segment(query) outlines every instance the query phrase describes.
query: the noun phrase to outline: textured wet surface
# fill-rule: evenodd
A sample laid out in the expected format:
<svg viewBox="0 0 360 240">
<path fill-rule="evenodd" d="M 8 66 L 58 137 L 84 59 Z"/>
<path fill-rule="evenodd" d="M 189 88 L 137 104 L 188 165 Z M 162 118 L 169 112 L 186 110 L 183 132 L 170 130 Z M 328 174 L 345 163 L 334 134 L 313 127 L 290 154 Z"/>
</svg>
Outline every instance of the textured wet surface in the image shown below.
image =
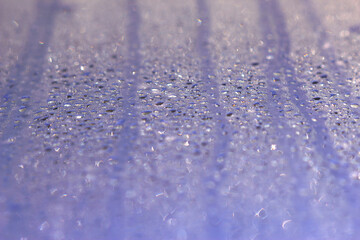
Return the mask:
<svg viewBox="0 0 360 240">
<path fill-rule="evenodd" d="M 196 0 L 171 1 L 155 0 L 76 0 L 39 0 L 19 1 L 1 0 L 0 8 L 0 240 L 62 239 L 172 239 L 177 240 L 266 239 L 360 239 L 360 233 L 360 129 L 359 125 L 360 109 L 359 79 L 360 69 L 360 5 L 357 1 L 267 0 L 248 1 Z"/>
</svg>

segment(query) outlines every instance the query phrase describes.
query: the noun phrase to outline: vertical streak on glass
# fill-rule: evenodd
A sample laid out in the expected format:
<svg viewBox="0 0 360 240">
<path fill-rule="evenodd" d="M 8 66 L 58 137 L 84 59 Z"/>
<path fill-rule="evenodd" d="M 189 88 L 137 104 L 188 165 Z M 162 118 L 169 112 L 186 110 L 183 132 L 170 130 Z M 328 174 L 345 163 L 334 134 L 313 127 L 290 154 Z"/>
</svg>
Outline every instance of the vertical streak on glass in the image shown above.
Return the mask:
<svg viewBox="0 0 360 240">
<path fill-rule="evenodd" d="M 307 20 L 312 28 L 313 32 L 318 32 L 317 47 L 320 51 L 320 55 L 322 55 L 325 59 L 332 77 L 335 81 L 337 85 L 337 90 L 344 100 L 349 107 L 352 102 L 358 102 L 358 100 L 350 95 L 350 97 L 346 96 L 351 93 L 352 87 L 346 81 L 347 77 L 344 69 L 336 63 L 336 56 L 334 48 L 330 45 L 330 47 L 325 48 L 324 45 L 329 42 L 329 38 L 326 30 L 315 10 L 311 0 L 304 0 L 300 2 L 306 7 L 306 11 L 304 14 L 307 18 Z M 351 215 L 352 225 L 352 236 L 359 236 L 360 234 L 359 223 L 360 225 L 360 214 L 359 210 L 354 210 L 358 204 L 360 186 L 357 182 L 353 182 L 349 179 L 349 174 L 346 175 L 346 170 L 342 165 L 340 169 L 332 170 L 332 174 L 336 177 L 340 178 L 337 180 L 353 183 L 351 184 L 347 183 L 343 186 L 346 197 L 349 210 L 348 210 Z M 356 118 L 360 116 L 359 110 L 350 107 L 350 113 L 356 115 Z M 345 172 L 343 175 L 342 172 Z"/>
<path fill-rule="evenodd" d="M 225 239 L 227 233 L 226 224 L 222 207 L 225 201 L 220 192 L 221 186 L 225 180 L 224 167 L 225 167 L 229 140 L 225 117 L 225 111 L 219 95 L 218 80 L 214 71 L 217 65 L 213 62 L 209 44 L 209 40 L 211 33 L 211 15 L 207 0 L 197 0 L 198 18 L 199 25 L 197 29 L 196 49 L 200 59 L 200 63 L 201 79 L 204 83 L 205 90 L 203 91 L 207 93 L 208 107 L 209 111 L 215 122 L 215 130 L 211 136 L 214 140 L 211 161 L 209 165 L 209 172 L 204 173 L 204 184 L 213 183 L 213 187 L 207 188 L 204 194 L 204 205 L 207 217 L 204 229 L 207 239 Z M 215 174 L 220 173 L 220 179 L 215 179 Z"/>
<path fill-rule="evenodd" d="M 334 144 L 329 134 L 329 131 L 326 126 L 325 121 L 319 114 L 310 110 L 312 109 L 307 100 L 306 92 L 301 89 L 301 83 L 297 81 L 296 73 L 294 68 L 291 63 L 290 56 L 290 39 L 286 29 L 287 28 L 283 14 L 278 4 L 277 0 L 271 0 L 271 4 L 269 4 L 268 13 L 273 19 L 274 23 L 276 37 L 279 39 L 278 46 L 279 48 L 277 53 L 278 55 L 277 62 L 285 71 L 285 83 L 289 91 L 290 100 L 299 110 L 301 114 L 314 131 L 315 142 L 313 142 L 319 155 L 321 156 L 323 161 L 332 163 L 341 168 L 334 174 L 343 179 L 347 178 L 346 169 L 343 169 L 340 162 L 340 157 L 334 147 Z M 312 121 L 315 117 L 316 121 Z"/>
<path fill-rule="evenodd" d="M 290 100 L 299 110 L 302 115 L 315 133 L 315 140 L 313 143 L 316 147 L 317 151 L 324 161 L 334 158 L 336 162 L 340 158 L 334 148 L 323 120 L 318 119 L 317 124 L 313 122 L 311 116 L 315 113 L 310 113 L 310 108 L 306 98 L 306 93 L 300 89 L 301 85 L 296 79 L 294 67 L 290 64 L 290 49 L 291 47 L 290 38 L 285 28 L 287 28 L 284 17 L 277 0 L 260 0 L 258 3 L 259 7 L 260 21 L 264 44 L 264 51 L 263 56 L 265 62 L 268 55 L 273 54 L 272 59 L 268 60 L 268 66 L 265 74 L 268 80 L 268 108 L 272 116 L 272 123 L 277 129 L 280 136 L 278 144 L 279 148 L 283 153 L 288 162 L 290 173 L 296 180 L 294 185 L 295 193 L 291 196 L 292 208 L 294 208 L 293 221 L 300 230 L 296 233 L 297 237 L 303 237 L 316 236 L 318 230 L 316 226 L 316 221 L 311 209 L 311 196 L 301 196 L 298 192 L 302 189 L 306 189 L 309 184 L 299 170 L 306 167 L 298 148 L 294 145 L 296 137 L 294 130 L 289 127 L 284 116 L 278 108 L 278 102 L 285 102 L 284 92 L 277 84 L 272 81 L 276 72 L 280 72 L 285 76 L 283 80 L 289 91 Z M 274 230 L 275 237 L 284 237 L 285 233 L 279 226 Z M 260 230 L 261 235 L 269 234 L 269 226 L 263 225 Z M 286 139 L 286 135 L 290 135 L 291 139 Z M 278 125 L 284 126 L 280 129 Z M 325 145 L 320 144 L 325 142 Z"/>
<path fill-rule="evenodd" d="M 121 172 L 126 170 L 125 163 L 132 160 L 131 153 L 139 134 L 138 125 L 138 115 L 136 107 L 137 91 L 138 85 L 141 80 L 139 72 L 141 68 L 140 42 L 139 31 L 140 31 L 141 19 L 137 0 L 127 0 L 126 3 L 128 19 L 126 30 L 126 42 L 128 51 L 127 54 L 127 60 L 125 66 L 125 84 L 123 96 L 123 113 L 119 121 L 123 125 L 113 158 L 119 162 L 113 169 L 113 173 L 114 177 L 117 181 L 117 186 L 114 187 L 112 196 L 108 205 L 109 213 L 111 217 L 111 224 L 110 239 L 122 239 L 132 233 L 128 233 L 127 222 L 131 221 L 131 217 L 126 215 L 126 210 L 124 207 L 124 198 L 125 190 L 130 182 L 127 180 L 120 177 Z M 137 224 L 135 221 L 133 224 Z"/>
<path fill-rule="evenodd" d="M 272 33 L 277 40 L 277 43 L 272 47 L 276 48 L 274 59 L 269 63 L 268 76 L 270 83 L 272 78 L 272 73 L 276 71 L 285 70 L 285 83 L 288 89 L 291 102 L 297 107 L 314 134 L 314 140 L 310 143 L 314 146 L 322 161 L 320 164 L 324 164 L 330 168 L 331 175 L 340 182 L 339 188 L 343 190 L 342 193 L 349 207 L 356 202 L 356 196 L 350 188 L 348 182 L 351 181 L 347 172 L 347 167 L 341 163 L 341 159 L 335 148 L 324 120 L 318 113 L 311 111 L 311 107 L 307 100 L 306 94 L 301 88 L 301 83 L 297 81 L 294 68 L 290 61 L 290 39 L 286 29 L 286 25 L 284 17 L 281 11 L 277 0 L 272 0 L 270 1 L 261 1 L 260 5 L 264 6 L 263 9 L 262 15 L 269 15 L 273 25 L 265 27 L 267 28 L 273 27 L 274 29 Z M 313 224 L 309 225 L 308 221 L 303 220 L 301 225 L 305 229 L 306 226 L 314 226 Z M 312 236 L 311 232 L 304 232 Z M 267 36 L 263 35 L 266 42 Z M 317 121 L 312 121 L 314 117 Z M 297 169 L 294 165 L 293 169 Z"/>
<path fill-rule="evenodd" d="M 13 132 L 13 125 L 12 123 L 19 109 L 14 109 L 13 102 L 18 108 L 22 103 L 20 97 L 30 95 L 32 90 L 38 88 L 42 83 L 42 74 L 44 70 L 44 64 L 48 46 L 53 34 L 54 20 L 58 11 L 58 5 L 57 0 L 52 1 L 49 3 L 44 0 L 38 0 L 36 9 L 37 15 L 35 20 L 30 27 L 28 35 L 21 55 L 16 63 L 10 70 L 7 86 L 1 91 L 1 105 L 6 106 L 5 119 L 2 125 L 2 133 L 1 137 L 7 139 Z M 27 69 L 29 73 L 24 75 Z"/>
<path fill-rule="evenodd" d="M 307 100 L 306 93 L 301 88 L 301 83 L 297 81 L 294 68 L 290 61 L 290 39 L 286 29 L 286 24 L 282 13 L 278 5 L 277 0 L 271 0 L 268 5 L 267 12 L 272 19 L 273 25 L 275 29 L 273 33 L 277 41 L 276 45 L 273 47 L 277 48 L 275 52 L 274 60 L 270 61 L 270 68 L 267 75 L 271 76 L 274 72 L 283 70 L 283 74 L 285 75 L 285 80 L 284 82 L 288 89 L 291 102 L 298 108 L 302 116 L 306 119 L 308 123 L 316 132 L 316 140 L 315 144 L 319 153 L 326 159 L 330 158 L 334 161 L 337 162 L 340 158 L 335 150 L 324 121 L 317 113 L 311 112 L 309 104 Z M 313 121 L 312 118 L 317 118 L 317 121 Z"/>
<path fill-rule="evenodd" d="M 13 169 L 17 167 L 18 161 L 24 154 L 24 149 L 26 149 L 27 143 L 31 141 L 31 135 L 27 129 L 28 121 L 22 121 L 18 124 L 14 124 L 16 119 L 26 118 L 27 116 L 19 114 L 18 108 L 24 104 L 21 100 L 23 96 L 27 96 L 31 99 L 26 103 L 30 108 L 40 103 L 45 97 L 32 95 L 32 91 L 40 88 L 42 84 L 46 84 L 42 78 L 47 51 L 53 35 L 55 20 L 57 14 L 60 6 L 57 0 L 52 1 L 38 0 L 36 3 L 36 16 L 34 21 L 31 25 L 21 54 L 18 61 L 10 70 L 8 82 L 7 86 L 1 91 L 1 105 L 6 106 L 4 114 L 4 119 L 1 119 L 0 167 L 0 188 L 8 192 L 5 192 L 7 207 L 9 211 L 9 217 L 6 225 L 6 229 L 0 229 L 1 236 L 7 239 L 19 239 L 23 234 L 29 237 L 34 236 L 37 231 L 31 228 L 33 219 L 41 216 L 31 216 L 31 206 L 21 203 L 25 201 L 19 200 L 19 196 L 24 199 L 32 198 L 32 194 L 22 185 L 17 184 L 13 175 Z M 8 142 L 9 139 L 14 139 L 14 142 Z M 31 202 L 27 200 L 24 202 Z"/>
</svg>

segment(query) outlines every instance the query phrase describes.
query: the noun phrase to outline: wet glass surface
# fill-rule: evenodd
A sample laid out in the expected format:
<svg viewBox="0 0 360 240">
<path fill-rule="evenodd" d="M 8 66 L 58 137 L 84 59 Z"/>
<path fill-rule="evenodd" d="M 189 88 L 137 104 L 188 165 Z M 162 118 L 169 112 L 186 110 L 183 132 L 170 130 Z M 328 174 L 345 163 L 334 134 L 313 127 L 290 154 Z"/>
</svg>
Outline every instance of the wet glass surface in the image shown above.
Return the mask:
<svg viewBox="0 0 360 240">
<path fill-rule="evenodd" d="M 0 240 L 71 239 L 174 239 L 178 240 L 207 239 L 247 239 L 251 240 L 284 239 L 358 239 L 360 219 L 359 200 L 360 159 L 359 94 L 360 5 L 357 1 L 267 0 L 248 1 L 196 0 L 171 1 L 155 0 L 75 0 L 38 0 L 20 1 L 0 0 L 0 127 Z"/>
</svg>

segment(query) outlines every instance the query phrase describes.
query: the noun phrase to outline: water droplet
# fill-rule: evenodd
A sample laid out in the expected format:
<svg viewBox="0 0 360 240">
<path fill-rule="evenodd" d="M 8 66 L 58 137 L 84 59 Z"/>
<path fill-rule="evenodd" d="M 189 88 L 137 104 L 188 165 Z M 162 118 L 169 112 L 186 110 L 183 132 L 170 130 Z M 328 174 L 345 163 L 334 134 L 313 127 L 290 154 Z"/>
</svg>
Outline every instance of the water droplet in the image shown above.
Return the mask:
<svg viewBox="0 0 360 240">
<path fill-rule="evenodd" d="M 22 106 L 19 108 L 19 112 L 23 112 L 28 108 L 26 106 Z"/>
<path fill-rule="evenodd" d="M 262 219 L 266 219 L 267 217 L 267 215 L 264 208 L 262 208 L 254 215 L 257 217 Z"/>
<path fill-rule="evenodd" d="M 144 115 L 148 115 L 153 112 L 151 111 L 147 110 L 149 111 L 143 111 L 142 114 Z"/>
<path fill-rule="evenodd" d="M 30 97 L 28 96 L 24 96 L 21 98 L 21 102 L 28 102 L 30 99 Z"/>
<path fill-rule="evenodd" d="M 283 220 L 282 227 L 283 229 L 287 229 L 288 222 L 289 223 L 293 221 L 291 220 L 285 220 L 284 222 Z"/>
<path fill-rule="evenodd" d="M 46 221 L 42 223 L 39 228 L 40 231 L 43 231 L 49 228 L 50 226 L 48 222 Z"/>
</svg>

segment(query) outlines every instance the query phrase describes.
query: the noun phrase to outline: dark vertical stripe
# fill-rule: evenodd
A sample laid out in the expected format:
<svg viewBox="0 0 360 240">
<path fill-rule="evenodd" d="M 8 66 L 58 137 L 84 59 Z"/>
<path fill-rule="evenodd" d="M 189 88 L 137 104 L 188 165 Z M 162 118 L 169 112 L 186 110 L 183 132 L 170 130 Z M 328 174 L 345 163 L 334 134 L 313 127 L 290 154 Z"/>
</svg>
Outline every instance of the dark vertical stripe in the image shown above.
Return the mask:
<svg viewBox="0 0 360 240">
<path fill-rule="evenodd" d="M 2 131 L 9 129 L 8 132 L 5 131 L 2 136 L 4 138 L 8 137 L 7 133 L 12 132 L 13 124 L 11 123 L 18 112 L 18 107 L 24 104 L 21 101 L 21 97 L 31 95 L 31 91 L 38 88 L 44 84 L 43 82 L 42 76 L 44 69 L 45 57 L 47 53 L 47 49 L 51 40 L 53 33 L 55 15 L 58 11 L 59 5 L 56 0 L 49 2 L 42 0 L 37 0 L 37 15 L 35 20 L 30 27 L 26 41 L 19 59 L 10 71 L 6 86 L 1 92 L 1 105 L 7 108 L 2 114 L 7 120 L 7 128 L 3 127 Z"/>
<path fill-rule="evenodd" d="M 336 89 L 343 98 L 349 108 L 350 112 L 359 118 L 360 114 L 359 110 L 349 107 L 353 103 L 359 104 L 359 99 L 351 96 L 348 99 L 347 95 L 352 93 L 351 92 L 352 87 L 345 80 L 349 78 L 346 75 L 346 70 L 337 64 L 336 63 L 336 55 L 333 47 L 324 48 L 325 43 L 329 43 L 329 38 L 325 28 L 322 23 L 315 10 L 311 0 L 303 0 L 302 2 L 306 9 L 305 15 L 309 24 L 314 32 L 318 33 L 317 46 L 321 54 L 325 59 L 331 74 L 331 78 L 335 80 L 336 85 Z M 334 176 L 340 176 L 338 180 L 345 182 L 345 186 L 341 186 L 344 190 L 343 194 L 345 195 L 348 207 L 349 214 L 351 214 L 352 226 L 352 236 L 360 236 L 360 231 L 359 227 L 360 221 L 360 210 L 357 208 L 353 208 L 353 206 L 357 206 L 359 201 L 360 185 L 356 182 L 354 182 L 349 179 L 349 175 L 345 169 L 340 168 L 340 169 L 331 171 Z M 344 172 L 343 176 L 340 172 Z"/>
<path fill-rule="evenodd" d="M 137 93 L 138 84 L 141 80 L 139 70 L 140 72 L 142 59 L 139 51 L 140 49 L 140 39 L 139 35 L 141 20 L 138 3 L 136 0 L 126 0 L 128 20 L 126 28 L 127 60 L 125 66 L 125 84 L 123 96 L 123 107 L 122 105 L 123 114 L 118 123 L 123 125 L 113 159 L 118 160 L 119 164 L 115 165 L 112 173 L 114 178 L 118 180 L 118 186 L 114 188 L 113 195 L 110 199 L 108 206 L 112 224 L 110 234 L 110 239 L 122 239 L 129 235 L 128 234 L 127 223 L 131 221 L 130 216 L 126 216 L 126 210 L 124 207 L 124 196 L 127 186 L 123 186 L 130 182 L 119 179 L 121 171 L 125 170 L 124 165 L 127 161 L 132 161 L 131 153 L 139 134 L 138 125 L 138 115 L 136 107 Z"/>
<path fill-rule="evenodd" d="M 123 115 L 119 120 L 120 124 L 123 124 L 123 128 L 119 140 L 118 148 L 114 157 L 122 161 L 130 160 L 131 156 L 129 155 L 133 145 L 138 136 L 138 114 L 136 108 L 137 89 L 138 85 L 141 80 L 139 71 L 141 67 L 141 57 L 139 51 L 140 45 L 139 30 L 141 22 L 138 5 L 136 0 L 128 0 L 127 5 L 128 23 L 126 29 L 126 42 L 128 51 L 127 54 L 127 61 L 125 67 L 125 79 L 124 84 L 125 84 L 123 96 L 123 107 L 122 105 Z M 122 167 L 122 163 L 118 166 Z"/>
<path fill-rule="evenodd" d="M 263 49 L 264 60 L 268 65 L 265 73 L 267 80 L 268 89 L 267 98 L 267 106 L 268 110 L 271 115 L 271 123 L 277 132 L 278 138 L 277 146 L 279 150 L 283 152 L 284 157 L 288 160 L 290 174 L 297 180 L 293 185 L 295 190 L 290 198 L 293 203 L 291 207 L 295 210 L 292 221 L 301 226 L 299 233 L 305 237 L 306 231 L 310 231 L 311 227 L 310 222 L 306 223 L 307 220 L 305 216 L 301 214 L 302 211 L 309 215 L 310 209 L 310 200 L 300 196 L 298 192 L 300 188 L 305 188 L 306 183 L 300 173 L 299 169 L 304 169 L 298 149 L 291 151 L 296 138 L 292 129 L 287 125 L 284 113 L 279 107 L 279 103 L 285 102 L 284 94 L 279 85 L 273 82 L 275 72 L 279 72 L 288 58 L 287 54 L 289 51 L 289 37 L 285 34 L 284 39 L 280 39 L 274 25 L 275 25 L 271 10 L 271 3 L 268 1 L 258 0 L 259 12 L 259 21 L 264 43 Z M 281 228 L 281 219 L 270 219 L 259 224 L 259 229 L 260 239 L 266 239 L 267 237 L 278 238 L 284 238 L 285 234 Z M 275 230 L 270 228 L 275 226 L 268 226 L 271 222 L 276 225 Z M 266 56 L 273 56 L 272 60 L 266 60 Z M 291 134 L 291 138 L 286 139 L 286 134 Z M 283 23 L 280 27 L 284 28 Z"/>
<path fill-rule="evenodd" d="M 340 157 L 332 145 L 334 145 L 328 132 L 325 122 L 320 115 L 315 112 L 311 111 L 311 107 L 308 102 L 307 96 L 305 91 L 301 89 L 302 83 L 298 82 L 294 68 L 291 63 L 289 55 L 290 53 L 290 39 L 286 29 L 287 27 L 282 13 L 278 5 L 277 0 L 271 0 L 268 5 L 267 12 L 273 20 L 274 28 L 275 28 L 274 35 L 277 39 L 277 47 L 276 55 L 272 61 L 270 61 L 270 67 L 268 73 L 269 77 L 276 71 L 281 71 L 283 68 L 283 74 L 285 75 L 284 82 L 288 89 L 291 102 L 298 108 L 302 116 L 306 119 L 307 123 L 315 133 L 315 141 L 312 143 L 315 145 L 318 152 L 326 161 L 338 163 Z M 316 118 L 316 122 L 312 120 Z"/>
<path fill-rule="evenodd" d="M 283 152 L 288 162 L 291 175 L 296 178 L 296 192 L 291 198 L 293 203 L 295 223 L 300 229 L 297 233 L 299 237 L 316 237 L 319 231 L 310 206 L 311 197 L 304 197 L 300 195 L 298 191 L 303 188 L 307 188 L 308 184 L 304 178 L 299 172 L 299 169 L 305 169 L 299 149 L 294 145 L 296 137 L 294 130 L 289 127 L 286 122 L 285 116 L 279 112 L 278 103 L 285 103 L 284 92 L 279 85 L 273 82 L 276 72 L 282 73 L 284 77 L 279 80 L 288 88 L 290 100 L 304 118 L 312 131 L 314 138 L 310 145 L 313 145 L 323 161 L 327 164 L 334 163 L 339 164 L 340 157 L 335 149 L 324 120 L 317 113 L 312 111 L 307 99 L 306 94 L 301 88 L 301 83 L 297 81 L 295 70 L 290 59 L 290 54 L 291 44 L 284 16 L 281 10 L 277 0 L 259 1 L 261 27 L 264 41 L 264 61 L 268 55 L 272 55 L 273 59 L 268 60 L 268 66 L 266 71 L 266 75 L 268 80 L 268 106 L 269 110 L 272 115 L 272 121 L 274 125 L 281 124 L 284 128 L 277 128 L 279 136 L 279 147 Z M 286 233 L 279 227 L 274 233 L 276 237 L 280 237 Z M 290 134 L 291 138 L 287 140 L 285 138 L 286 134 Z M 340 174 L 343 178 L 345 174 L 343 170 Z M 295 148 L 295 151 L 291 151 L 290 148 Z"/>
<path fill-rule="evenodd" d="M 208 2 L 207 0 L 197 0 L 197 4 L 199 24 L 197 28 L 196 50 L 201 61 L 200 66 L 201 75 L 200 76 L 201 80 L 204 84 L 204 91 L 207 95 L 208 104 L 207 106 L 216 124 L 214 133 L 211 135 L 214 139 L 214 143 L 211 160 L 209 167 L 210 171 L 204 174 L 207 177 L 203 180 L 206 182 L 211 182 L 216 183 L 214 187 L 206 190 L 205 197 L 206 195 L 205 206 L 207 217 L 205 228 L 207 239 L 224 239 L 227 233 L 226 224 L 224 218 L 222 217 L 224 214 L 221 208 L 224 202 L 219 193 L 222 183 L 226 177 L 222 171 L 225 166 L 228 148 L 229 138 L 227 134 L 227 129 L 225 117 L 225 111 L 220 99 L 219 94 L 218 80 L 214 72 L 216 65 L 213 61 L 213 58 L 210 51 L 209 40 L 211 33 L 211 17 Z M 215 179 L 214 174 L 219 171 L 221 177 L 220 180 Z"/>
<path fill-rule="evenodd" d="M 47 96 L 34 96 L 31 91 L 36 89 L 36 91 L 46 84 L 42 77 L 46 60 L 47 49 L 52 39 L 56 16 L 60 7 L 57 0 L 52 1 L 38 0 L 36 4 L 36 16 L 34 21 L 31 25 L 21 54 L 18 61 L 10 70 L 6 85 L 1 92 L 1 105 L 7 108 L 2 112 L 1 121 L 1 129 L 0 158 L 1 188 L 11 191 L 6 197 L 7 207 L 10 212 L 9 220 L 7 224 L 6 229 L 2 229 L 2 237 L 9 239 L 19 239 L 26 234 L 29 237 L 33 236 L 35 229 L 29 230 L 32 225 L 31 221 L 35 217 L 26 215 L 31 211 L 31 205 L 19 203 L 18 195 L 27 198 L 33 196 L 25 189 L 16 183 L 12 170 L 18 162 L 18 158 L 25 154 L 24 150 L 31 137 L 30 133 L 27 130 L 27 121 L 28 115 L 31 110 L 26 110 L 24 114 L 19 112 L 19 106 L 26 106 L 31 109 L 38 105 Z M 29 101 L 25 103 L 21 101 L 23 96 L 31 97 Z M 14 143 L 6 143 L 9 138 L 15 138 Z M 20 120 L 19 124 L 14 123 L 15 120 Z"/>
<path fill-rule="evenodd" d="M 261 14 L 268 14 L 272 22 L 273 34 L 277 41 L 275 55 L 273 60 L 269 62 L 269 66 L 267 75 L 270 83 L 272 74 L 274 71 L 278 71 L 282 68 L 286 71 L 282 73 L 289 73 L 290 75 L 286 75 L 284 80 L 289 92 L 291 102 L 298 108 L 301 114 L 305 119 L 310 128 L 313 133 L 314 138 L 310 145 L 314 146 L 322 161 L 321 165 L 327 166 L 330 170 L 331 175 L 339 182 L 338 188 L 342 190 L 340 194 L 344 198 L 349 208 L 345 211 L 349 211 L 352 205 L 356 203 L 357 195 L 356 190 L 351 189 L 349 175 L 347 170 L 347 166 L 342 163 L 339 155 L 335 149 L 331 138 L 328 133 L 329 132 L 325 124 L 325 122 L 317 112 L 311 111 L 311 107 L 307 101 L 306 94 L 301 88 L 301 83 L 296 80 L 295 71 L 290 61 L 289 53 L 290 45 L 289 35 L 286 31 L 286 25 L 284 17 L 276 0 L 270 1 L 261 1 L 260 4 L 267 5 Z M 306 226 L 310 226 L 307 221 L 303 220 L 301 225 L 305 232 L 309 236 L 313 236 Z M 313 118 L 317 120 L 315 123 L 312 119 Z M 296 170 L 296 165 L 292 168 Z M 312 215 L 310 211 L 308 215 Z M 311 224 L 315 224 L 313 220 Z M 292 164 L 299 164 L 297 163 L 289 163 Z"/>
</svg>

